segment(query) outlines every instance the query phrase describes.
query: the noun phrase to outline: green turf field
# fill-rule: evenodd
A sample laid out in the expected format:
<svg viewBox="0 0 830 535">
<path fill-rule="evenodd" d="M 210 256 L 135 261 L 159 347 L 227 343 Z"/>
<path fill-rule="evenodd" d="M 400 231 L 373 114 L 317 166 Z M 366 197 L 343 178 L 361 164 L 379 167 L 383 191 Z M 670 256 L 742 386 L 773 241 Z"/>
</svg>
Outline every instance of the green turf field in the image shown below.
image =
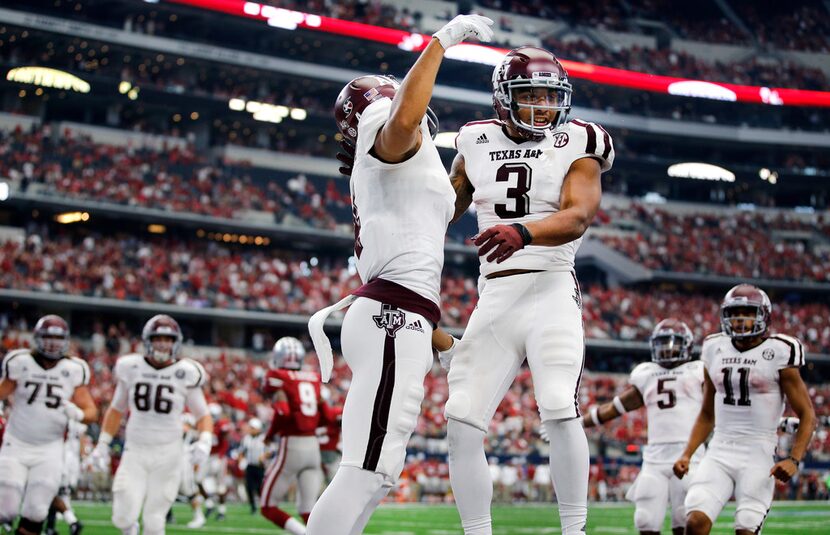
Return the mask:
<svg viewBox="0 0 830 535">
<path fill-rule="evenodd" d="M 376 512 L 365 533 L 395 535 L 456 535 L 461 533 L 459 518 L 455 507 L 418 505 L 394 506 L 383 506 Z M 830 504 L 823 502 L 809 502 L 791 503 L 779 502 L 774 504 L 763 533 L 767 535 L 830 535 Z M 494 512 L 494 534 L 509 535 L 559 533 L 558 517 L 554 507 L 517 505 L 495 507 Z M 240 534 L 264 534 L 283 533 L 258 516 L 251 515 L 246 507 L 235 505 L 230 507 L 227 519 L 221 522 L 211 519 L 203 529 L 189 530 L 184 526 L 190 519 L 189 510 L 183 505 L 175 505 L 176 524 L 168 526 L 167 532 L 171 534 L 191 533 Z M 628 504 L 612 505 L 591 505 L 588 534 L 637 534 L 632 527 L 633 508 Z M 109 521 L 109 506 L 104 504 L 77 503 L 76 513 L 85 524 L 84 535 L 117 534 Z M 713 534 L 731 534 L 734 508 L 729 507 L 716 524 Z M 60 534 L 68 533 L 66 526 L 59 523 Z M 670 533 L 667 526 L 663 534 Z"/>
</svg>

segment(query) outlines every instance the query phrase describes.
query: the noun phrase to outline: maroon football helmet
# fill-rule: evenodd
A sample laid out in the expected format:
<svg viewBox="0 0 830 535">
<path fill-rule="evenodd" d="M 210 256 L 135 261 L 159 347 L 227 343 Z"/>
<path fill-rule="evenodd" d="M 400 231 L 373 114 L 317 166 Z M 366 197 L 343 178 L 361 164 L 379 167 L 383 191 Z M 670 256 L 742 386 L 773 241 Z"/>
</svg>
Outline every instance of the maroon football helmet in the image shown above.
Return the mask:
<svg viewBox="0 0 830 535">
<path fill-rule="evenodd" d="M 692 359 L 693 334 L 686 323 L 673 318 L 668 318 L 659 322 L 655 327 L 650 338 L 651 356 L 653 362 L 660 364 L 671 364 L 688 361 Z"/>
<path fill-rule="evenodd" d="M 163 363 L 175 359 L 181 348 L 183 337 L 179 324 L 170 316 L 163 314 L 159 314 L 147 321 L 142 331 L 142 340 L 145 346 L 145 353 L 147 357 L 159 363 Z M 153 338 L 162 337 L 173 337 L 173 344 L 169 351 L 160 351 L 153 346 Z"/>
<path fill-rule="evenodd" d="M 34 328 L 34 335 L 35 347 L 38 353 L 49 359 L 56 360 L 61 358 L 65 355 L 69 348 L 69 328 L 67 322 L 59 316 L 50 314 L 39 319 Z"/>
<path fill-rule="evenodd" d="M 382 98 L 393 99 L 401 84 L 393 77 L 384 75 L 367 75 L 356 78 L 350 82 L 342 89 L 335 102 L 334 112 L 339 132 L 354 145 L 356 143 L 359 119 L 366 107 L 371 103 Z M 430 135 L 434 138 L 438 131 L 438 122 L 437 117 L 432 110 L 428 108 L 427 115 Z"/>
<path fill-rule="evenodd" d="M 739 338 L 745 338 L 765 335 L 769 328 L 772 306 L 768 295 L 758 287 L 748 284 L 738 284 L 728 291 L 721 305 L 721 321 L 722 331 L 734 339 Z M 743 330 L 736 330 L 731 323 L 735 320 L 742 320 Z M 739 315 L 737 309 L 755 309 L 751 315 Z M 746 328 L 747 321 L 752 321 L 752 328 Z"/>
<path fill-rule="evenodd" d="M 518 132 L 529 139 L 539 139 L 544 136 L 545 131 L 552 131 L 566 122 L 571 108 L 572 87 L 568 80 L 567 72 L 555 56 L 550 52 L 541 48 L 527 46 L 514 49 L 508 52 L 500 64 L 495 67 L 492 77 L 493 106 L 500 119 L 511 124 Z M 535 91 L 537 87 L 547 90 L 546 103 L 540 105 L 536 104 L 518 103 L 516 96 L 518 91 Z M 535 115 L 544 109 L 554 113 L 553 118 L 545 124 L 536 124 Z M 518 114 L 519 108 L 528 108 L 531 112 L 530 123 L 521 121 Z"/>
</svg>

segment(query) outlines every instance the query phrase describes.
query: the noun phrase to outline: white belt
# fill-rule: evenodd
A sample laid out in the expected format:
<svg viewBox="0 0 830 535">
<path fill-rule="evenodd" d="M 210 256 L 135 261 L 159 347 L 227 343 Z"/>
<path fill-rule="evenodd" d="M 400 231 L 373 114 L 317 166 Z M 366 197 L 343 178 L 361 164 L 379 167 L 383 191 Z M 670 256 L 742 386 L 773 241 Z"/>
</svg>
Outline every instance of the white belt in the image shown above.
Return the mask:
<svg viewBox="0 0 830 535">
<path fill-rule="evenodd" d="M 358 296 L 353 295 L 349 295 L 332 305 L 320 310 L 312 315 L 308 323 L 308 327 L 311 339 L 320 365 L 322 382 L 327 383 L 329 382 L 334 365 L 332 348 L 329 340 L 324 331 L 324 324 L 326 320 L 333 312 L 341 310 L 349 306 L 356 300 Z"/>
</svg>

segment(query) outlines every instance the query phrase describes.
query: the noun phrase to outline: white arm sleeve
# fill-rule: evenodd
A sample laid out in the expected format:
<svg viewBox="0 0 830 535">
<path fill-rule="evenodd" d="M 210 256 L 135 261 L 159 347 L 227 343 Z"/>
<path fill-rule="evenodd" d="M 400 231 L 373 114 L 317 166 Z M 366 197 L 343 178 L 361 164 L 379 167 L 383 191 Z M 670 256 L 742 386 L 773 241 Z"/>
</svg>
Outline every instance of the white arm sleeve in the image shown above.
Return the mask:
<svg viewBox="0 0 830 535">
<path fill-rule="evenodd" d="M 202 388 L 193 388 L 188 390 L 186 401 L 187 407 L 193 415 L 196 420 L 197 421 L 209 413 L 206 400 Z"/>
<path fill-rule="evenodd" d="M 112 399 L 111 406 L 120 412 L 125 413 L 128 409 L 128 389 L 123 382 L 119 381 L 116 386 L 115 392 Z"/>
</svg>

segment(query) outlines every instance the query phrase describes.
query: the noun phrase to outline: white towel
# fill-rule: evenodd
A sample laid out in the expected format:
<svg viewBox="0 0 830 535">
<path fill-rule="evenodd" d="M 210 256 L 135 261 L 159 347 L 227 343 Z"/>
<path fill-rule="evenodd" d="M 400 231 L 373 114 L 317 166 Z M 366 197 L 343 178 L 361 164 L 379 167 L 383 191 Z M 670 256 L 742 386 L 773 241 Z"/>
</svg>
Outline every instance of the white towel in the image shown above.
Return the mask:
<svg viewBox="0 0 830 535">
<path fill-rule="evenodd" d="M 333 351 L 329 340 L 324 331 L 324 325 L 327 318 L 334 312 L 350 306 L 357 296 L 353 295 L 349 295 L 333 305 L 320 310 L 312 315 L 308 323 L 308 328 L 320 366 L 322 382 L 328 383 L 330 379 L 334 364 L 333 359 Z"/>
</svg>

